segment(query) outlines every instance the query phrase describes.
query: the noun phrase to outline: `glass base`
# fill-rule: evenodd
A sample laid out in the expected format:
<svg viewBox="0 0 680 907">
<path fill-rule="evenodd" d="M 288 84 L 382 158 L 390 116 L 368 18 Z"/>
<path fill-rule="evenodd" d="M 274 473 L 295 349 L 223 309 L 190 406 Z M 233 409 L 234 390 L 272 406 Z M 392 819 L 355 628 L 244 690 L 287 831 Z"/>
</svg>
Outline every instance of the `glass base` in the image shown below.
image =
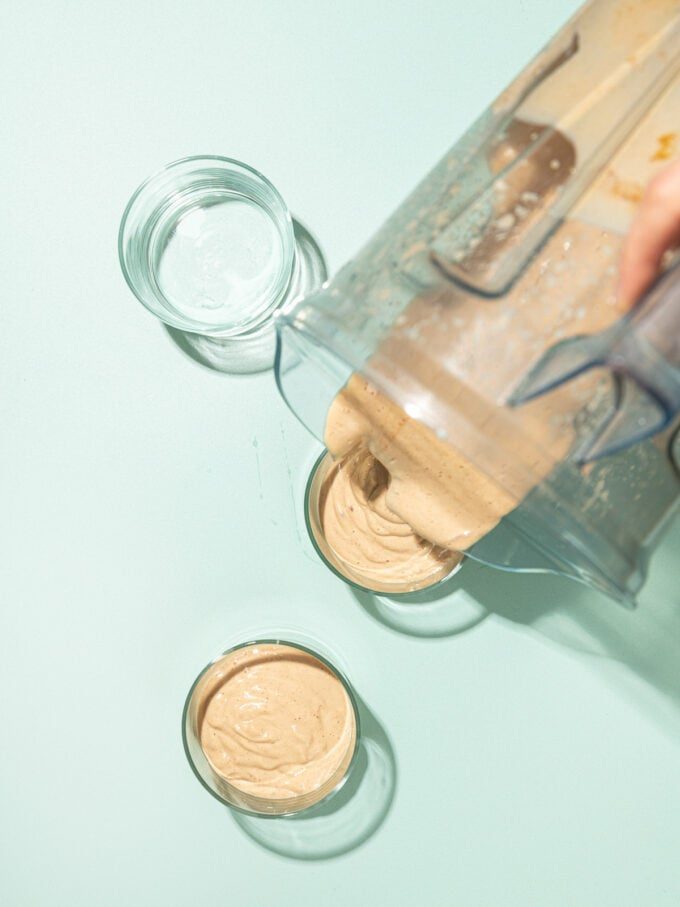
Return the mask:
<svg viewBox="0 0 680 907">
<path fill-rule="evenodd" d="M 462 564 L 463 569 L 453 578 L 432 589 L 392 597 L 384 594 L 375 594 L 355 589 L 351 590 L 354 598 L 373 619 L 395 631 L 410 636 L 424 638 L 440 638 L 465 633 L 487 618 L 489 611 L 466 588 L 466 576 L 477 567 L 465 559 Z"/>
<path fill-rule="evenodd" d="M 167 332 L 178 347 L 193 360 L 216 371 L 233 374 L 251 374 L 265 371 L 273 367 L 276 349 L 276 328 L 271 318 L 260 328 L 234 338 L 222 338 L 182 331 L 165 325 Z M 327 280 L 327 266 L 319 245 L 308 229 L 297 220 L 292 219 L 296 245 L 296 267 L 287 292 L 282 304 L 291 299 L 306 295 Z"/>
<path fill-rule="evenodd" d="M 233 811 L 234 820 L 247 835 L 263 847 L 280 855 L 299 860 L 317 860 L 335 857 L 355 849 L 371 837 L 382 824 L 391 806 L 396 786 L 396 761 L 390 740 L 379 721 L 361 700 L 357 697 L 362 733 L 356 763 L 342 788 L 326 801 L 296 816 L 282 817 L 259 817 Z"/>
</svg>

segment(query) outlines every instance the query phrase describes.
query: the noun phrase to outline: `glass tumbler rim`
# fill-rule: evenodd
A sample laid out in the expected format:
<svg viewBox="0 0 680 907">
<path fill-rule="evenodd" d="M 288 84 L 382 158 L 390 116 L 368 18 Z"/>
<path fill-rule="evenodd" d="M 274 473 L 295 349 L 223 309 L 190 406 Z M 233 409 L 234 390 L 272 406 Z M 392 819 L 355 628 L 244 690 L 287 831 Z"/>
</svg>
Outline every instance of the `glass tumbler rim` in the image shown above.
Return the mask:
<svg viewBox="0 0 680 907">
<path fill-rule="evenodd" d="M 193 773 L 204 789 L 222 804 L 242 814 L 260 818 L 276 819 L 301 814 L 307 810 L 325 803 L 343 787 L 356 764 L 361 741 L 361 722 L 357 697 L 353 687 L 343 670 L 316 649 L 305 643 L 298 642 L 283 636 L 258 636 L 258 637 L 240 642 L 226 648 L 205 665 L 193 681 L 185 699 L 181 721 L 182 742 L 185 756 Z M 302 651 L 321 662 L 341 683 L 349 699 L 354 721 L 354 739 L 352 755 L 342 775 L 334 787 L 318 800 L 295 809 L 276 813 L 254 810 L 231 802 L 210 786 L 195 763 L 190 751 L 187 735 L 187 723 L 193 696 L 197 687 L 208 671 L 222 659 L 236 651 L 256 645 L 281 645 Z M 249 795 L 249 800 L 270 803 L 269 799 Z"/>
<path fill-rule="evenodd" d="M 212 154 L 196 154 L 182 157 L 167 163 L 153 172 L 140 183 L 129 198 L 122 215 L 118 232 L 118 251 L 119 263 L 125 280 L 132 293 L 143 306 L 165 324 L 178 329 L 211 336 L 236 337 L 260 330 L 273 316 L 278 306 L 284 299 L 294 271 L 296 255 L 296 244 L 292 216 L 284 198 L 274 184 L 259 170 L 243 161 L 228 156 Z M 267 214 L 278 230 L 282 243 L 282 266 L 277 284 L 268 305 L 257 311 L 253 318 L 237 324 L 224 324 L 204 323 L 189 316 L 175 315 L 165 310 L 161 313 L 148 299 L 148 295 L 142 292 L 133 276 L 127 254 L 130 226 L 130 217 L 135 208 L 156 183 L 169 174 L 184 167 L 201 163 L 219 165 L 225 169 L 225 174 L 230 171 L 238 173 L 254 184 L 259 184 L 265 188 L 280 210 L 275 212 L 267 208 Z M 154 289 L 165 302 L 171 303 L 159 287 L 151 268 L 147 263 Z M 167 198 L 176 194 L 172 189 L 165 192 Z M 247 193 L 241 193 L 247 199 Z M 155 211 L 161 205 L 156 204 Z"/>
</svg>

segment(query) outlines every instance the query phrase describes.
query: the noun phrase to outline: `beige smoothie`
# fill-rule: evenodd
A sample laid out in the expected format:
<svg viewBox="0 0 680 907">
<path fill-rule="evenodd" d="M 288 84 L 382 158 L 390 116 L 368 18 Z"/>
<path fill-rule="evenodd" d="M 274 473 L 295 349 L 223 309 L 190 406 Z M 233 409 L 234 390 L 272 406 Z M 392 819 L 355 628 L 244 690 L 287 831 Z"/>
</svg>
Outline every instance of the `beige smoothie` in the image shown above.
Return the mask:
<svg viewBox="0 0 680 907">
<path fill-rule="evenodd" d="M 197 690 L 199 701 L 197 710 L 200 745 L 213 770 L 224 780 L 243 793 L 262 799 L 279 800 L 319 793 L 319 799 L 331 790 L 344 776 L 354 753 L 357 732 L 354 709 L 344 685 L 333 671 L 312 654 L 287 644 L 258 643 L 234 650 L 217 663 Z"/>
<path fill-rule="evenodd" d="M 401 591 L 410 591 L 433 584 L 449 575 L 461 559 L 461 555 L 442 548 L 417 534 L 410 523 L 400 516 L 389 498 L 394 486 L 386 469 L 366 447 L 359 446 L 331 466 L 321 488 L 318 504 L 318 518 L 325 541 L 339 562 L 341 572 L 360 584 L 372 589 L 389 585 Z"/>
</svg>

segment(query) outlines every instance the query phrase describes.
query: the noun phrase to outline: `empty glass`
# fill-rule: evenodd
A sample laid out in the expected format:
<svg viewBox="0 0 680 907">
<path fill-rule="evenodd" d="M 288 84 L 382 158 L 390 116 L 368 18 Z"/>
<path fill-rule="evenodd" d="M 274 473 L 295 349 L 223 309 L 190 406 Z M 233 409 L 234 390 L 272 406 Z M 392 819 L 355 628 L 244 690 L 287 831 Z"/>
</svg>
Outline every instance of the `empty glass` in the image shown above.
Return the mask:
<svg viewBox="0 0 680 907">
<path fill-rule="evenodd" d="M 218 369 L 229 371 L 256 371 L 273 365 L 275 349 L 274 312 L 285 302 L 307 292 L 324 281 L 326 273 L 322 255 L 308 232 L 293 220 L 278 190 L 261 174 L 242 162 L 219 156 L 195 156 L 171 163 L 146 180 L 134 193 L 124 213 L 119 231 L 119 254 L 122 271 L 132 291 L 146 308 L 177 333 L 198 359 Z"/>
</svg>

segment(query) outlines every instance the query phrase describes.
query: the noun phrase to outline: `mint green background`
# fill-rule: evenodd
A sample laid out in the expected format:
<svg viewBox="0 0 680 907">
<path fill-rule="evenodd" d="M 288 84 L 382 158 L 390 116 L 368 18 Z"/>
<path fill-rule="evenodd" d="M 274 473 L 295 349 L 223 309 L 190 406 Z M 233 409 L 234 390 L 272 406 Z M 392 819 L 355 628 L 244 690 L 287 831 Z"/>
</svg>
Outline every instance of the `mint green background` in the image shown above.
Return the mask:
<svg viewBox="0 0 680 907">
<path fill-rule="evenodd" d="M 312 555 L 301 520 L 301 487 L 318 447 L 280 402 L 270 375 L 240 379 L 211 373 L 185 358 L 125 288 L 116 259 L 116 231 L 127 198 L 140 179 L 170 159 L 193 153 L 221 153 L 244 159 L 266 172 L 323 243 L 333 269 L 350 256 L 417 180 L 576 6 L 571 0 L 364 2 L 43 2 L 5 4 L 0 39 L 3 97 L 0 344 L 1 625 L 0 630 L 0 901 L 3 907 L 226 904 L 253 907 L 377 905 L 463 907 L 664 907 L 680 901 L 680 746 L 680 605 L 677 525 L 658 552 L 639 612 L 632 616 L 594 593 L 552 578 L 512 577 L 472 568 L 460 578 L 492 613 L 472 631 L 439 640 L 411 639 L 377 623 Z M 183 697 L 198 670 L 232 636 L 265 626 L 298 626 L 328 641 L 394 742 L 400 778 L 392 811 L 376 835 L 357 851 L 327 862 L 299 863 L 269 854 L 243 835 L 227 811 L 203 792 L 186 766 L 178 730 Z"/>
</svg>

